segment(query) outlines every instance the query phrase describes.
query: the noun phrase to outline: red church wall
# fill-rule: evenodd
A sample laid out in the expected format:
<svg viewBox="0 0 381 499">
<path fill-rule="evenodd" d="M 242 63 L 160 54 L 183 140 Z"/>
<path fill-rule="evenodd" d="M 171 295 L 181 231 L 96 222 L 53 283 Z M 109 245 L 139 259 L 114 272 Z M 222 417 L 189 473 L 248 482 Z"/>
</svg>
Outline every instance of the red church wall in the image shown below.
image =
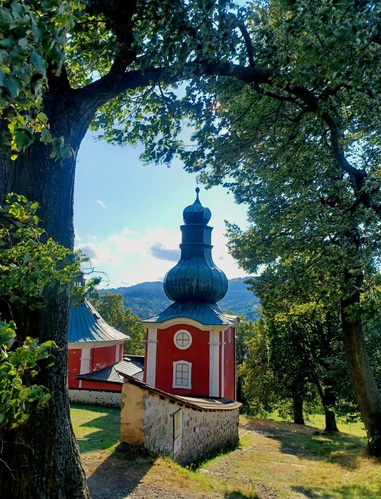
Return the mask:
<svg viewBox="0 0 381 499">
<path fill-rule="evenodd" d="M 222 381 L 224 388 L 224 397 L 235 400 L 236 394 L 236 379 L 235 352 L 235 328 L 231 327 L 223 333 L 224 335 L 224 380 Z"/>
<path fill-rule="evenodd" d="M 91 349 L 91 372 L 97 371 L 104 368 L 109 366 L 115 363 L 116 359 L 116 348 L 119 348 L 119 344 L 106 347 L 96 348 Z"/>
<path fill-rule="evenodd" d="M 78 388 L 79 382 L 75 377 L 80 374 L 81 353 L 81 349 L 69 349 L 68 354 L 68 384 L 69 388 Z"/>
<path fill-rule="evenodd" d="M 166 329 L 159 329 L 157 333 L 157 351 L 156 374 L 156 388 L 175 394 L 209 396 L 209 331 L 201 331 L 193 326 L 181 324 L 177 324 Z M 181 360 L 192 363 L 191 380 L 192 378 L 191 389 L 187 389 L 173 388 L 173 363 Z M 181 329 L 188 331 L 192 336 L 192 343 L 190 347 L 185 350 L 178 349 L 174 343 L 174 334 Z"/>
<path fill-rule="evenodd" d="M 82 380 L 82 382 L 80 388 L 83 390 L 87 390 L 87 389 L 91 390 L 100 391 L 108 391 L 117 392 L 115 391 L 121 392 L 122 390 L 122 384 L 115 383 L 95 382 L 97 381 Z M 79 381 L 78 379 L 77 382 Z"/>
<path fill-rule="evenodd" d="M 123 344 L 112 345 L 112 346 L 96 348 L 91 348 L 90 353 L 90 357 L 89 372 L 94 372 L 109 366 L 116 362 L 116 353 L 119 349 L 119 361 L 123 356 Z M 80 374 L 88 374 L 80 372 L 81 364 L 82 348 L 68 349 L 68 384 L 69 388 L 79 388 L 79 380 L 75 378 Z M 102 383 L 94 383 L 92 387 L 88 386 L 85 388 L 92 388 L 102 390 L 116 390 L 110 387 L 106 382 L 104 388 Z"/>
</svg>

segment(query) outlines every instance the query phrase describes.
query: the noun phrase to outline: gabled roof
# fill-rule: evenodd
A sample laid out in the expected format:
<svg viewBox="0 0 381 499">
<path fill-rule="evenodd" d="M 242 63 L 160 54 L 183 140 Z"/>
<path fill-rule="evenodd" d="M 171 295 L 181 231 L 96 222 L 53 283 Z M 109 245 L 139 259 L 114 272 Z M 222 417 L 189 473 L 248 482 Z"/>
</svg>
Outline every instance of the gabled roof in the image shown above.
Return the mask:
<svg viewBox="0 0 381 499">
<path fill-rule="evenodd" d="M 70 307 L 69 318 L 69 343 L 111 342 L 120 343 L 129 339 L 128 336 L 120 332 L 108 324 L 95 309 L 88 300 L 86 300 L 77 307 Z"/>
<path fill-rule="evenodd" d="M 176 318 L 181 318 L 183 317 L 194 320 L 204 325 L 234 325 L 236 321 L 236 316 L 225 314 L 216 303 L 192 302 L 177 302 L 172 304 L 163 311 L 157 315 L 143 321 L 143 323 L 161 323 Z"/>
<path fill-rule="evenodd" d="M 123 382 L 124 376 L 130 376 L 142 381 L 143 377 L 144 363 L 144 356 L 128 356 L 123 358 L 123 360 L 107 367 L 91 373 L 76 376 L 77 379 L 102 382 L 115 383 L 122 384 Z"/>
<path fill-rule="evenodd" d="M 144 356 L 137 356 L 131 355 L 133 356 L 128 356 L 124 357 L 122 361 L 114 365 L 116 371 L 122 376 L 128 376 L 132 377 L 141 381 L 143 380 L 144 364 L 145 359 Z"/>
<path fill-rule="evenodd" d="M 83 374 L 76 376 L 76 379 L 107 383 L 112 383 L 123 384 L 123 378 L 115 369 L 115 364 L 113 364 L 97 371 L 92 372 L 94 373 Z"/>
</svg>

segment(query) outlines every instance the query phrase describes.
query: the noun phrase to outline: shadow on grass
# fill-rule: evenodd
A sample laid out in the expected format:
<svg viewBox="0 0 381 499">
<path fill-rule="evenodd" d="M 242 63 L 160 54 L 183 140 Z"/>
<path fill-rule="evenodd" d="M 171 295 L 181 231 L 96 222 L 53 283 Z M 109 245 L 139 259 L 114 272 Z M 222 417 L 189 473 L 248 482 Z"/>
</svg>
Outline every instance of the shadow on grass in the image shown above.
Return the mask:
<svg viewBox="0 0 381 499">
<path fill-rule="evenodd" d="M 183 467 L 192 471 L 196 471 L 203 467 L 215 459 L 229 454 L 234 451 L 242 448 L 242 447 L 239 441 L 237 444 L 232 445 L 228 445 L 220 449 L 213 451 L 196 461 L 188 464 L 182 465 Z"/>
<path fill-rule="evenodd" d="M 79 404 L 72 404 L 72 420 L 74 429 L 81 453 L 104 450 L 115 446 L 119 443 L 120 423 L 120 409 L 112 407 L 103 407 L 91 405 Z"/>
<path fill-rule="evenodd" d="M 122 499 L 129 495 L 138 485 L 151 468 L 155 460 L 143 449 L 128 445 L 120 444 L 120 408 L 105 407 L 83 404 L 71 404 L 71 414 L 73 426 L 80 449 L 82 463 L 86 474 L 89 491 L 92 499 Z"/>
<path fill-rule="evenodd" d="M 145 452 L 132 446 L 124 446 L 122 451 L 117 449 L 103 461 L 95 463 L 91 461 L 91 454 L 82 457 L 83 462 L 87 477 L 87 482 L 91 499 L 123 499 L 133 492 L 138 486 L 144 477 L 149 471 L 154 463 L 155 459 L 151 457 Z"/>
<path fill-rule="evenodd" d="M 293 487 L 293 492 L 300 494 L 307 498 L 319 498 L 332 497 L 346 499 L 357 499 L 362 498 L 377 499 L 381 497 L 381 489 L 375 490 L 371 485 L 367 486 L 357 486 L 344 486 L 339 488 L 329 489 L 329 495 L 327 495 L 327 490 L 322 487 Z"/>
<path fill-rule="evenodd" d="M 319 431 L 312 427 L 284 422 L 277 422 L 270 420 L 263 421 L 250 418 L 248 422 L 243 426 L 245 430 L 257 432 L 266 437 L 276 440 L 280 443 L 280 450 L 283 454 L 287 454 L 310 460 L 322 460 L 336 464 L 346 469 L 356 469 L 358 458 L 364 455 L 366 446 L 366 442 L 364 438 L 354 436 L 342 433 L 330 433 Z"/>
<path fill-rule="evenodd" d="M 234 491 L 232 492 L 224 495 L 225 499 L 254 499 L 259 498 L 259 496 L 255 494 L 256 495 L 245 495 L 239 492 L 236 492 Z"/>
</svg>

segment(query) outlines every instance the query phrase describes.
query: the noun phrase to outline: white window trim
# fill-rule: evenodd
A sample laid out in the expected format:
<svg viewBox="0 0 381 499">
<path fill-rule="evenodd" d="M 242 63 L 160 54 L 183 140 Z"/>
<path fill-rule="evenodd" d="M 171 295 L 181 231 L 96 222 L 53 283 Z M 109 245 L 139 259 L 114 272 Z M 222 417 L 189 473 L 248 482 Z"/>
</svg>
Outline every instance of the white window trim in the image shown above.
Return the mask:
<svg viewBox="0 0 381 499">
<path fill-rule="evenodd" d="M 191 346 L 192 342 L 192 336 L 190 332 L 184 329 L 181 329 L 175 333 L 173 340 L 176 347 L 181 350 L 185 350 L 189 348 Z M 185 333 L 189 339 L 189 343 L 185 346 L 180 346 L 177 342 L 178 337 Z"/>
<path fill-rule="evenodd" d="M 91 355 L 91 348 L 82 348 L 81 352 L 80 365 L 80 373 L 78 374 L 86 374 L 90 373 Z"/>
<path fill-rule="evenodd" d="M 190 389 L 192 388 L 191 383 L 192 367 L 192 363 L 184 360 L 180 360 L 180 361 L 173 362 L 173 383 L 172 388 Z M 177 379 L 176 375 L 177 371 L 177 366 L 180 365 L 186 365 L 188 368 L 188 381 L 189 381 L 188 385 L 179 384 L 178 385 L 176 381 Z"/>
<path fill-rule="evenodd" d="M 156 375 L 157 353 L 157 342 L 158 344 L 157 335 L 157 329 L 148 329 L 147 339 L 146 362 L 146 384 L 155 387 L 156 385 Z"/>
</svg>

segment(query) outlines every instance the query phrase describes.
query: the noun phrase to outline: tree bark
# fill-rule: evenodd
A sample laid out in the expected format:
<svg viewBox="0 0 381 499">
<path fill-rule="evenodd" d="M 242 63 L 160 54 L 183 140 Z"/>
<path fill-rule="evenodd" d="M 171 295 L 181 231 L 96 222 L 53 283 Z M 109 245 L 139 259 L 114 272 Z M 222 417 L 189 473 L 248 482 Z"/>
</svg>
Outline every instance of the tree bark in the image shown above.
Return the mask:
<svg viewBox="0 0 381 499">
<path fill-rule="evenodd" d="M 303 413 L 303 397 L 298 394 L 293 396 L 293 404 L 294 424 L 298 424 L 303 425 L 305 424 Z"/>
<path fill-rule="evenodd" d="M 47 387 L 52 396 L 47 408 L 33 415 L 26 424 L 19 428 L 2 434 L 0 461 L 0 482 L 2 486 L 2 496 L 8 499 L 53 498 L 88 498 L 86 479 L 81 465 L 78 448 L 71 425 L 67 387 L 67 361 L 68 297 L 50 291 L 45 293 L 46 307 L 42 310 L 34 312 L 34 320 L 23 321 L 21 328 L 17 330 L 19 340 L 23 341 L 27 335 L 39 338 L 40 342 L 53 339 L 59 347 L 54 353 L 54 366 L 42 369 L 36 382 Z M 2 203 L 6 193 L 11 192 L 25 195 L 29 200 L 41 203 L 38 214 L 48 235 L 64 246 L 72 249 L 74 240 L 73 223 L 73 197 L 76 154 L 88 123 L 81 126 L 81 117 L 75 114 L 72 106 L 68 106 L 63 113 L 51 113 L 51 128 L 60 131 L 59 136 L 64 137 L 74 149 L 74 155 L 70 158 L 55 160 L 50 158 L 51 148 L 36 140 L 16 162 L 6 160 L 0 163 L 0 197 Z M 29 310 L 14 311 L 16 321 L 18 316 L 28 316 Z"/>
<path fill-rule="evenodd" d="M 337 432 L 339 431 L 337 427 L 336 420 L 336 416 L 335 412 L 333 408 L 335 404 L 335 397 L 332 391 L 328 387 L 324 391 L 322 398 L 322 403 L 324 408 L 325 422 L 325 430 L 323 431 L 330 432 Z"/>
<path fill-rule="evenodd" d="M 360 294 L 357 289 L 352 295 L 342 300 L 341 305 L 342 324 L 343 330 L 344 348 L 349 369 L 350 376 L 367 434 L 369 454 L 377 457 L 381 456 L 381 394 L 374 377 L 366 350 L 361 324 L 360 305 Z M 350 280 L 350 276 L 347 271 L 345 279 L 348 283 Z"/>
</svg>

